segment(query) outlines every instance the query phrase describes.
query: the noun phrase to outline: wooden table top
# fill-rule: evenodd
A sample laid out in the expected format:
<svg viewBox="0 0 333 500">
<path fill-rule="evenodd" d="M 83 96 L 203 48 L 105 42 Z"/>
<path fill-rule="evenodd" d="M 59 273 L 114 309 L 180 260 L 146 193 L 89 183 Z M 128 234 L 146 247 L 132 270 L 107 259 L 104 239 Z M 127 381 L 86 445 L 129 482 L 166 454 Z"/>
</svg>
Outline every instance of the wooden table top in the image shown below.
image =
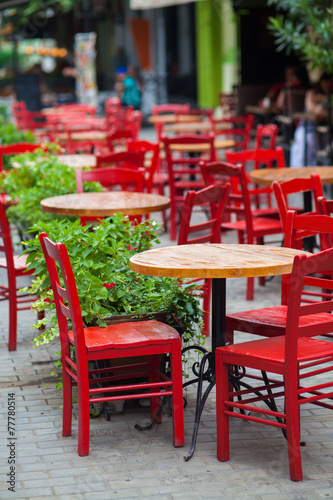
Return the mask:
<svg viewBox="0 0 333 500">
<path fill-rule="evenodd" d="M 130 260 L 130 268 L 135 272 L 147 275 L 181 278 L 226 278 L 268 276 L 287 274 L 291 273 L 294 256 L 306 252 L 287 248 L 264 245 L 230 244 L 192 244 L 187 245 L 158 248 L 134 255 Z"/>
<path fill-rule="evenodd" d="M 96 166 L 96 156 L 92 154 L 65 154 L 63 155 L 59 155 L 58 158 L 59 162 L 64 165 L 75 168 L 82 168 L 86 167 L 91 168 L 95 168 Z"/>
<path fill-rule="evenodd" d="M 187 152 L 203 152 L 209 150 L 209 144 L 193 144 L 189 145 L 185 144 L 177 144 L 169 146 L 171 147 L 169 148 L 174 151 Z M 231 148 L 235 146 L 235 141 L 230 139 L 215 139 L 214 142 L 214 148 L 217 149 L 226 149 Z"/>
<path fill-rule="evenodd" d="M 167 124 L 163 127 L 163 131 L 168 132 L 180 133 L 184 133 L 209 132 L 213 130 L 213 127 L 210 121 L 199 121 L 197 122 L 181 123 L 177 122 L 169 124 Z"/>
<path fill-rule="evenodd" d="M 155 124 L 157 123 L 161 123 L 188 122 L 198 122 L 202 121 L 202 116 L 189 114 L 190 115 L 184 114 L 177 114 L 171 113 L 169 114 L 153 115 L 148 117 L 148 122 Z"/>
<path fill-rule="evenodd" d="M 94 217 L 105 217 L 120 213 L 127 215 L 139 215 L 167 209 L 170 205 L 170 198 L 156 194 L 141 193 L 122 191 L 106 191 L 108 192 L 76 193 L 48 198 L 41 200 L 41 207 L 43 211 L 63 215 Z"/>
<path fill-rule="evenodd" d="M 91 131 L 71 132 L 71 140 L 74 141 L 90 141 L 94 142 L 99 141 L 105 141 L 107 138 L 107 133 L 104 131 L 95 130 Z M 64 132 L 60 132 L 60 133 L 55 134 L 55 139 L 58 140 L 67 140 L 68 138 L 68 133 Z"/>
<path fill-rule="evenodd" d="M 309 167 L 290 168 L 269 168 L 257 169 L 250 172 L 250 177 L 253 182 L 270 186 L 275 180 L 282 182 L 296 178 L 309 178 L 313 174 L 317 174 L 320 176 L 322 184 L 333 184 L 333 166 L 325 166 Z"/>
</svg>

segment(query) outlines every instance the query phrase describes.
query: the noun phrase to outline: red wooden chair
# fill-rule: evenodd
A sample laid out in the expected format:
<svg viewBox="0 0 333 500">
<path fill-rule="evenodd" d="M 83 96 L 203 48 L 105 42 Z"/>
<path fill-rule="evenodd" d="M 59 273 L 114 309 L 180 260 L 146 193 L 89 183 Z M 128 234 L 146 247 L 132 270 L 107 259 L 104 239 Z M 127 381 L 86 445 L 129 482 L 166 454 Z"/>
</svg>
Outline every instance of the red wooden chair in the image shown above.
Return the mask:
<svg viewBox="0 0 333 500">
<path fill-rule="evenodd" d="M 220 119 L 210 118 L 215 136 L 221 136 L 231 138 L 235 140 L 235 148 L 241 151 L 247 149 L 250 141 L 251 133 L 253 127 L 254 117 L 253 115 L 248 115 L 244 116 L 234 116 Z"/>
<path fill-rule="evenodd" d="M 127 145 L 128 147 L 128 151 L 135 152 L 140 152 L 144 153 L 144 166 L 146 170 L 146 175 L 145 177 L 147 192 L 157 191 L 158 193 L 163 195 L 165 186 L 168 184 L 168 175 L 163 173 L 159 173 L 159 161 L 160 147 L 159 143 L 155 143 L 143 140 L 141 141 L 129 141 Z"/>
<path fill-rule="evenodd" d="M 233 230 L 237 231 L 238 239 L 239 243 L 256 244 L 263 244 L 265 236 L 282 233 L 282 228 L 281 223 L 278 219 L 266 217 L 253 217 L 251 210 L 250 200 L 244 168 L 242 165 L 234 165 L 224 162 L 217 162 L 211 163 L 201 162 L 201 166 L 205 179 L 206 185 L 216 184 L 223 185 L 227 182 L 231 182 L 231 191 L 228 198 L 225 210 L 225 214 L 237 219 L 227 222 L 223 221 L 221 226 L 222 230 Z M 246 300 L 253 300 L 254 294 L 254 278 L 247 278 L 247 285 Z M 264 281 L 260 280 L 260 284 L 264 284 Z"/>
<path fill-rule="evenodd" d="M 89 454 L 90 423 L 89 406 L 93 403 L 124 399 L 150 398 L 151 418 L 155 416 L 162 396 L 172 396 L 173 443 L 176 447 L 184 445 L 184 433 L 181 340 L 179 334 L 172 327 L 154 320 L 138 322 L 123 323 L 107 327 L 92 327 L 84 328 L 78 294 L 72 269 L 66 246 L 61 243 L 53 243 L 45 233 L 41 233 L 40 239 L 48 270 L 55 299 L 60 335 L 63 378 L 63 436 L 71 436 L 72 396 L 72 386 L 77 384 L 78 392 L 78 454 L 83 457 Z M 148 383 L 133 382 L 125 384 L 120 381 L 128 379 L 128 362 L 127 357 L 148 356 L 148 363 L 144 360 L 130 367 L 137 369 L 132 378 L 150 377 Z M 123 365 L 107 369 L 103 368 L 91 369 L 89 365 L 97 360 L 116 359 L 123 358 Z M 169 354 L 171 358 L 169 378 L 161 373 L 159 367 L 159 354 Z M 56 263 L 60 266 L 62 279 L 61 285 Z M 68 327 L 68 319 L 71 323 L 71 331 Z"/>
<path fill-rule="evenodd" d="M 186 114 L 190 113 L 190 104 L 186 103 L 187 104 L 174 104 L 170 103 L 168 104 L 164 104 L 154 105 L 152 108 L 152 115 L 155 116 L 166 114 L 176 114 L 175 121 L 177 121 L 177 115 Z M 156 131 L 157 141 L 160 142 L 162 138 L 163 130 L 163 122 L 159 123 L 154 123 L 155 131 Z"/>
<path fill-rule="evenodd" d="M 33 152 L 43 147 L 39 144 L 31 143 L 21 143 L 12 144 L 1 146 L 0 144 L 0 172 L 2 171 L 3 167 L 3 156 L 6 155 L 15 155 L 24 153 Z"/>
<path fill-rule="evenodd" d="M 317 198 L 317 203 L 318 209 L 320 214 L 325 215 L 332 215 L 333 213 L 333 200 L 327 200 L 326 197 L 322 196 L 321 196 Z"/>
<path fill-rule="evenodd" d="M 82 193 L 84 190 L 83 182 L 99 182 L 104 187 L 109 190 L 114 189 L 129 190 L 139 192 L 143 192 L 144 186 L 144 168 L 132 169 L 120 167 L 107 167 L 86 171 L 79 169 L 75 169 L 76 187 L 78 193 Z M 81 224 L 84 225 L 89 221 L 95 221 L 99 219 L 95 217 L 84 217 L 80 217 Z M 134 221 L 141 221 L 141 216 L 135 216 L 129 218 Z"/>
<path fill-rule="evenodd" d="M 170 210 L 170 239 L 175 241 L 177 233 L 177 212 L 182 210 L 185 198 L 186 191 L 191 190 L 198 190 L 205 187 L 202 171 L 199 165 L 200 160 L 204 154 L 208 161 L 212 161 L 215 159 L 214 136 L 210 135 L 183 134 L 173 137 L 163 136 L 162 140 L 163 142 L 169 178 L 169 186 L 171 203 Z M 198 153 L 195 148 L 203 146 L 202 152 Z M 186 158 L 184 152 L 179 150 L 178 147 L 186 149 Z M 192 155 L 191 146 L 195 152 Z"/>
<path fill-rule="evenodd" d="M 127 150 L 128 142 L 131 140 L 135 140 L 135 136 L 134 132 L 130 128 L 124 129 L 118 129 L 114 127 L 107 132 L 107 141 L 108 147 L 110 152 L 116 152 L 121 150 L 125 151 Z"/>
<path fill-rule="evenodd" d="M 304 211 L 308 213 L 307 209 L 302 208 L 296 209 L 290 206 L 288 201 L 288 197 L 296 193 L 308 193 L 313 196 L 315 209 L 316 210 L 310 213 L 319 214 L 319 208 L 317 200 L 318 198 L 323 196 L 323 189 L 319 175 L 315 174 L 308 179 L 291 179 L 281 183 L 275 180 L 272 185 L 273 190 L 277 204 L 283 228 L 285 228 L 286 219 L 288 210 L 295 210 L 299 213 L 304 213 Z"/>
<path fill-rule="evenodd" d="M 140 151 L 122 151 L 106 154 L 96 154 L 96 169 L 105 168 L 105 167 L 114 166 L 121 168 L 134 168 L 132 169 L 144 168 L 144 160 L 145 156 L 144 152 Z"/>
<path fill-rule="evenodd" d="M 285 335 L 277 337 L 241 343 L 218 348 L 216 352 L 216 402 L 217 424 L 217 458 L 221 461 L 229 461 L 229 418 L 233 417 L 282 428 L 286 433 L 289 460 L 290 478 L 294 481 L 302 481 L 302 471 L 300 441 L 300 406 L 309 403 L 328 409 L 333 409 L 332 401 L 333 397 L 332 381 L 308 381 L 304 384 L 302 380 L 332 371 L 333 343 L 309 337 L 333 332 L 333 300 L 321 301 L 301 306 L 302 285 L 307 284 L 315 289 L 322 288 L 333 290 L 333 280 L 309 276 L 309 270 L 314 270 L 322 275 L 333 272 L 333 249 L 329 249 L 311 256 L 300 255 L 295 257 L 290 282 L 288 301 L 286 308 Z M 228 383 L 229 370 L 233 371 L 233 366 L 240 366 L 277 375 L 283 379 L 266 381 L 259 387 L 253 387 L 246 385 L 246 389 L 233 391 Z M 284 396 L 283 410 L 262 408 L 261 402 L 269 400 L 275 402 L 276 398 Z M 327 318 L 325 322 L 313 325 L 312 318 L 323 315 Z"/>
<path fill-rule="evenodd" d="M 12 106 L 12 111 L 15 122 L 15 124 L 19 130 L 26 131 L 30 131 L 38 134 L 39 129 L 44 129 L 46 122 L 45 115 L 38 111 L 34 111 L 34 112 L 27 110 L 26 105 L 24 101 L 14 102 Z"/>
<path fill-rule="evenodd" d="M 226 315 L 226 341 L 233 344 L 234 338 L 234 332 L 239 331 L 267 337 L 273 337 L 285 334 L 288 302 L 289 279 L 288 275 L 282 276 L 281 295 L 281 305 L 246 311 Z M 286 220 L 284 247 L 296 248 L 299 247 L 304 238 L 320 234 L 321 250 L 333 247 L 333 218 L 328 216 L 316 215 L 297 215 L 295 211 L 288 211 Z M 330 298 L 331 294 L 324 291 L 319 295 L 319 293 L 313 294 L 310 289 L 305 288 L 303 291 L 303 302 L 309 302 L 316 300 L 320 297 L 326 299 Z M 310 327 L 315 328 L 322 323 L 326 321 L 326 317 L 318 315 L 315 317 L 311 317 Z"/>
<path fill-rule="evenodd" d="M 178 245 L 183 245 L 197 243 L 218 243 L 220 240 L 220 231 L 221 223 L 227 199 L 230 189 L 230 184 L 223 186 L 209 186 L 199 191 L 189 191 L 187 192 L 181 217 L 178 239 Z M 205 279 L 205 289 L 203 300 L 204 325 L 203 332 L 208 337 L 210 333 L 210 313 L 211 291 L 211 279 Z M 191 218 L 193 213 L 193 209 L 198 206 L 201 207 L 208 207 L 210 214 L 209 219 L 191 225 Z M 192 282 L 199 280 L 190 280 Z"/>
<path fill-rule="evenodd" d="M 24 285 L 18 287 L 17 283 L 17 279 L 27 275 L 32 275 L 34 271 L 27 271 L 28 266 L 26 263 L 26 255 L 20 256 L 13 255 L 13 249 L 11 239 L 9 226 L 7 221 L 3 204 L 0 202 L 0 252 L 4 255 L 0 259 L 0 268 L 5 269 L 7 274 L 7 285 L 0 285 L 0 301 L 8 300 L 9 304 L 9 324 L 8 351 L 16 350 L 17 344 L 17 312 L 23 310 L 27 310 L 31 308 L 31 302 L 36 301 L 36 296 L 33 296 L 28 293 L 19 293 L 19 289 Z M 39 313 L 39 318 L 44 317 Z"/>
<path fill-rule="evenodd" d="M 249 167 L 252 170 L 261 167 L 268 168 L 274 163 L 277 168 L 285 168 L 285 159 L 282 147 L 278 147 L 274 149 L 263 149 L 247 150 L 235 152 L 228 150 L 226 153 L 226 161 L 233 164 L 244 164 L 250 197 L 255 204 L 256 208 L 252 210 L 253 217 L 259 216 L 278 217 L 279 213 L 277 207 L 272 206 L 272 191 L 271 187 L 260 187 L 256 185 L 253 188 L 253 184 L 248 174 Z"/>
<path fill-rule="evenodd" d="M 256 129 L 255 140 L 255 149 L 264 149 L 266 146 L 270 151 L 276 147 L 276 140 L 278 133 L 279 129 L 276 124 L 268 123 L 270 124 L 258 124 Z M 266 168 L 271 168 L 273 164 L 269 164 Z"/>
</svg>

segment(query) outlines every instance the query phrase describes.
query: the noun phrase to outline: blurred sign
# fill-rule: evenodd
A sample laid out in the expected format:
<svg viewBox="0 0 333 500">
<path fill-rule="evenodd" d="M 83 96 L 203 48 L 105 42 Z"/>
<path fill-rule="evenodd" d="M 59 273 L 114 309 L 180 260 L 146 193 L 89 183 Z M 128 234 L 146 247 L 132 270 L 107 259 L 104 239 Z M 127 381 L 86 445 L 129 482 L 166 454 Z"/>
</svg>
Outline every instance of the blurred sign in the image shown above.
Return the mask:
<svg viewBox="0 0 333 500">
<path fill-rule="evenodd" d="M 130 8 L 135 10 L 136 9 L 147 9 L 165 7 L 174 5 L 178 5 L 188 3 L 190 3 L 194 1 L 199 1 L 197 0 L 130 0 Z"/>
<path fill-rule="evenodd" d="M 75 60 L 75 68 L 77 71 L 76 86 L 76 90 L 78 101 L 92 106 L 97 106 L 97 98 L 96 69 L 96 53 L 95 49 L 96 39 L 96 33 L 93 32 L 89 33 L 76 33 L 75 38 L 74 54 Z"/>
</svg>

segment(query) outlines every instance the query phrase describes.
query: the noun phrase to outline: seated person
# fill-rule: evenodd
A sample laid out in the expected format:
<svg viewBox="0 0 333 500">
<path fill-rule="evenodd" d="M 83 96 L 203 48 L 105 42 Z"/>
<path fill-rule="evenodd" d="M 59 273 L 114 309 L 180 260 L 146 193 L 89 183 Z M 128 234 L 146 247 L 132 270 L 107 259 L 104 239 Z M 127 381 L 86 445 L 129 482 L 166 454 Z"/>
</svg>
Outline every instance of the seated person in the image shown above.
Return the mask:
<svg viewBox="0 0 333 500">
<path fill-rule="evenodd" d="M 141 86 L 138 80 L 135 75 L 135 69 L 132 65 L 127 67 L 129 68 L 123 67 L 118 68 L 117 73 L 117 77 L 115 87 L 116 94 L 121 98 L 122 104 L 124 106 L 132 106 L 136 109 L 140 109 L 141 101 Z"/>
<path fill-rule="evenodd" d="M 317 152 L 319 148 L 317 128 L 321 123 L 327 124 L 328 114 L 328 107 L 329 97 L 333 90 L 333 80 L 331 75 L 323 73 L 316 87 L 307 91 L 305 99 L 305 112 L 313 116 L 313 120 L 301 120 L 295 131 L 294 141 L 291 147 L 290 162 L 290 167 L 311 166 L 316 166 L 317 162 Z M 305 136 L 306 138 L 306 149 L 305 146 Z M 306 150 L 306 159 L 305 156 L 305 148 Z"/>
<path fill-rule="evenodd" d="M 275 84 L 270 90 L 263 100 L 259 104 L 266 109 L 270 108 L 271 112 L 275 114 L 282 113 L 286 113 L 288 106 L 286 89 L 293 87 L 304 87 L 308 85 L 308 75 L 305 67 L 301 65 L 288 65 L 285 69 L 285 81 Z"/>
</svg>

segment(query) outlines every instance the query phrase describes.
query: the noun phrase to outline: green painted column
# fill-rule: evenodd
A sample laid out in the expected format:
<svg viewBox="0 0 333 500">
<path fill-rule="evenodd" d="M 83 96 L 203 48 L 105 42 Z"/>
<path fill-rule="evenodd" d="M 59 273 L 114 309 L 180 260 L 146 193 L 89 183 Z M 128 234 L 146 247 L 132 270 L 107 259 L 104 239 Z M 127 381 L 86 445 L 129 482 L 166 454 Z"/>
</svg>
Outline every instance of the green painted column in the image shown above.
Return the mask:
<svg viewBox="0 0 333 500">
<path fill-rule="evenodd" d="M 210 107 L 218 105 L 218 93 L 222 91 L 225 92 L 231 92 L 233 84 L 237 83 L 238 54 L 237 43 L 237 28 L 236 17 L 231 5 L 230 0 L 201 0 L 196 3 L 196 34 L 198 98 L 198 103 L 200 107 Z"/>
<path fill-rule="evenodd" d="M 196 22 L 197 66 L 198 100 L 199 107 L 211 107 L 218 105 L 218 94 L 222 88 L 222 25 L 222 1 L 210 0 L 201 0 L 196 3 Z"/>
</svg>

